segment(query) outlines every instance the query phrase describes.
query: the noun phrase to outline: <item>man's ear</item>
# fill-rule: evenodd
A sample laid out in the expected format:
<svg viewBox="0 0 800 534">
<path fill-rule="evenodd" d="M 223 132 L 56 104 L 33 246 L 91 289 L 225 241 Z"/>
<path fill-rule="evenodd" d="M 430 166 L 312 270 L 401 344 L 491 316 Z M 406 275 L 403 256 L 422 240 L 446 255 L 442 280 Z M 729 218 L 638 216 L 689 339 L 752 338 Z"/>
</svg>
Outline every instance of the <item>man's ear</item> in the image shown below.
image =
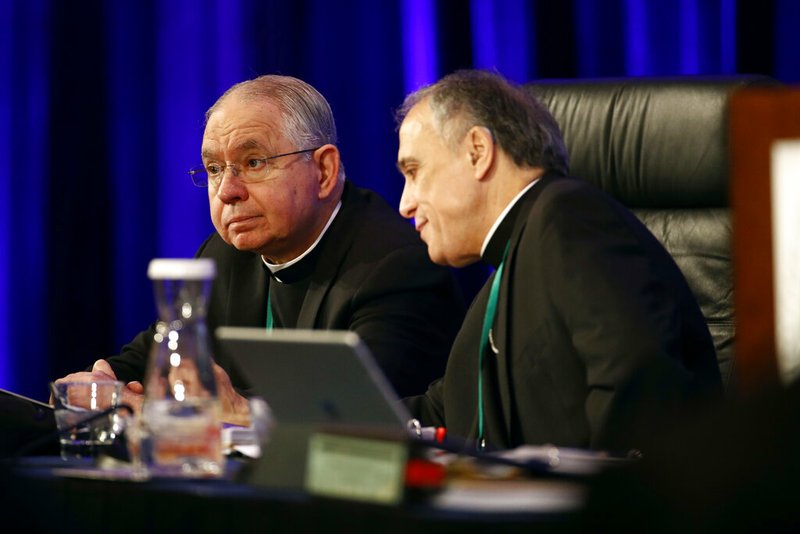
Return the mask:
<svg viewBox="0 0 800 534">
<path fill-rule="evenodd" d="M 481 180 L 486 176 L 493 163 L 495 152 L 494 139 L 490 130 L 483 126 L 473 126 L 469 130 L 465 138 L 468 158 L 475 178 Z"/>
<path fill-rule="evenodd" d="M 319 183 L 320 185 L 319 197 L 321 200 L 327 198 L 334 190 L 337 184 L 340 165 L 340 156 L 337 146 L 330 144 L 325 144 L 314 152 L 313 157 L 320 171 Z"/>
</svg>

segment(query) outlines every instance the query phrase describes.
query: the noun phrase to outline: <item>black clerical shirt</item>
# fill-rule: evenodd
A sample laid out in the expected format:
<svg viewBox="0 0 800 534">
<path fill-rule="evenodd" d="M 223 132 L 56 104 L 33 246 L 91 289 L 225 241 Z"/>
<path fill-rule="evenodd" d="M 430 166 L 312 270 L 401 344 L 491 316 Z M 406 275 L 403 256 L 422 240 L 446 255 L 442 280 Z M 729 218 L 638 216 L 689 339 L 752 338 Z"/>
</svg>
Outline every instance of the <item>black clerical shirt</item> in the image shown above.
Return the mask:
<svg viewBox="0 0 800 534">
<path fill-rule="evenodd" d="M 269 282 L 269 292 L 273 313 L 273 327 L 278 328 L 296 328 L 299 315 L 308 289 L 312 274 L 315 268 L 320 247 L 318 242 L 317 246 L 298 262 L 290 266 L 271 273 L 265 265 L 265 269 L 270 277 Z"/>
</svg>

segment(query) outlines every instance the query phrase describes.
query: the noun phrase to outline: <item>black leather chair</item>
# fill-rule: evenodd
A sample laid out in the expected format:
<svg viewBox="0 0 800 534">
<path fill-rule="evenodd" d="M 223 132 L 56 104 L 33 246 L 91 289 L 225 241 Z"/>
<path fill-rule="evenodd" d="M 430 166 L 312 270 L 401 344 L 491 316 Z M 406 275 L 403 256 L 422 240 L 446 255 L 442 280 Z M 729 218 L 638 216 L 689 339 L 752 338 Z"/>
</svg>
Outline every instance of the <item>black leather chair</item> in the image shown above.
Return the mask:
<svg viewBox="0 0 800 534">
<path fill-rule="evenodd" d="M 571 174 L 596 184 L 631 209 L 666 247 L 682 270 L 699 303 L 712 335 L 724 384 L 730 391 L 734 375 L 734 319 L 731 254 L 731 222 L 728 204 L 729 167 L 727 119 L 728 100 L 732 91 L 743 86 L 773 84 L 774 80 L 761 76 L 733 76 L 710 78 L 685 77 L 578 80 L 548 80 L 529 83 L 526 87 L 549 107 L 561 127 L 570 156 Z"/>
</svg>

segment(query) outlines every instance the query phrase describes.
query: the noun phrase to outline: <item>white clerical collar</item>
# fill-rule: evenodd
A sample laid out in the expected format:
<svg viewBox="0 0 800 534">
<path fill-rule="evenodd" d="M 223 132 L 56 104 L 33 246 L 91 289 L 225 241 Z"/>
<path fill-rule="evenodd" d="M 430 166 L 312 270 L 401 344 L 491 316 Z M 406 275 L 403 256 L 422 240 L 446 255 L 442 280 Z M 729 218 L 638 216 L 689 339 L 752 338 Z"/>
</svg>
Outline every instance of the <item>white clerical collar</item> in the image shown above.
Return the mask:
<svg viewBox="0 0 800 534">
<path fill-rule="evenodd" d="M 492 237 L 508 213 L 526 192 L 534 186 L 541 178 L 537 178 L 527 185 L 510 201 L 490 228 L 483 242 L 481 250 L 481 257 L 483 257 L 487 247 Z"/>
<path fill-rule="evenodd" d="M 326 232 L 341 208 L 342 203 L 340 199 L 325 226 L 322 230 L 319 235 L 309 248 L 297 257 L 287 262 L 279 264 L 273 264 L 266 261 L 262 255 L 262 260 L 272 274 L 289 267 L 297 263 L 313 251 L 320 241 Z"/>
</svg>

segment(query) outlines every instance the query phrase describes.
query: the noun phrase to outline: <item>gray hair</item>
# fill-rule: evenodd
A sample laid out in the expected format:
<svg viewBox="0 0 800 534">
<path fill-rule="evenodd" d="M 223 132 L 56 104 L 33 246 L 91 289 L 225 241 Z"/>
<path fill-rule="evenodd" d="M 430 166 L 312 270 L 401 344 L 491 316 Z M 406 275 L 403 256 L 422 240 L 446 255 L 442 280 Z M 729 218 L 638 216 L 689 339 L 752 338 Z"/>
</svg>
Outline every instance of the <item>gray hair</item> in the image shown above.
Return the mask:
<svg viewBox="0 0 800 534">
<path fill-rule="evenodd" d="M 472 126 L 483 126 L 491 131 L 495 141 L 512 159 L 517 166 L 540 167 L 547 171 L 563 175 L 568 174 L 568 156 L 558 124 L 545 106 L 534 97 L 496 73 L 477 70 L 460 70 L 446 76 L 437 82 L 408 95 L 396 115 L 399 124 L 416 104 L 428 99 L 437 128 L 447 144 L 453 149 Z"/>
<path fill-rule="evenodd" d="M 256 78 L 238 83 L 229 88 L 208 110 L 205 115 L 205 123 L 218 108 L 231 94 L 246 101 L 265 99 L 276 105 L 281 112 L 283 129 L 282 134 L 300 150 L 330 144 L 337 144 L 337 131 L 331 107 L 325 98 L 311 85 L 294 77 L 278 75 L 263 75 Z M 339 178 L 344 177 L 344 165 L 340 162 Z"/>
</svg>

